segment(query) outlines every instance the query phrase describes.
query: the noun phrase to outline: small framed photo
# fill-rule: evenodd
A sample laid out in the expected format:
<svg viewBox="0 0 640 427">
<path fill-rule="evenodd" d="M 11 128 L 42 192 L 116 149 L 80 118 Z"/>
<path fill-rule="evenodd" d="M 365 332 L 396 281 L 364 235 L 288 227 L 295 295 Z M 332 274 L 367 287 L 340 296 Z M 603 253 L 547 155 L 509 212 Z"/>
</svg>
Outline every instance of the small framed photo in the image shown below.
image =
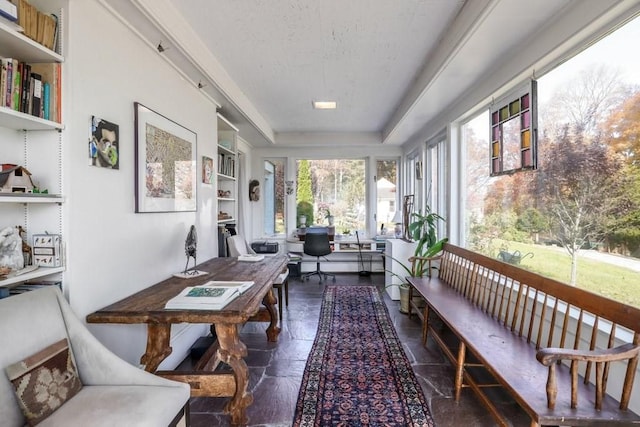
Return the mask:
<svg viewBox="0 0 640 427">
<path fill-rule="evenodd" d="M 415 174 L 416 180 L 422 180 L 423 178 L 423 168 L 422 161 L 416 161 L 415 166 Z"/>
<path fill-rule="evenodd" d="M 196 188 L 197 176 L 196 155 L 197 137 L 195 133 L 145 106 L 136 102 L 134 106 L 135 112 L 135 152 L 136 160 L 135 179 L 136 213 L 161 212 L 179 212 L 196 211 L 197 207 Z"/>
<path fill-rule="evenodd" d="M 202 158 L 202 182 L 205 184 L 213 184 L 213 159 L 204 155 Z"/>
</svg>

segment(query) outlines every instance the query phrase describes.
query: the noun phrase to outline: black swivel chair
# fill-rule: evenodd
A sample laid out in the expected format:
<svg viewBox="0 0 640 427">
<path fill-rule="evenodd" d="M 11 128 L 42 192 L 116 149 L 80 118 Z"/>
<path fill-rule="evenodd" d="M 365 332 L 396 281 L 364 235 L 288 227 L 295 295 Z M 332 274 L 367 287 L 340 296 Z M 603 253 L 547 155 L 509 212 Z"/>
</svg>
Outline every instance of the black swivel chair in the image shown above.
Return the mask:
<svg viewBox="0 0 640 427">
<path fill-rule="evenodd" d="M 333 281 L 335 282 L 335 275 L 330 273 L 326 273 L 320 270 L 320 257 L 331 253 L 331 249 L 328 234 L 327 232 L 306 232 L 305 239 L 303 246 L 303 252 L 308 255 L 316 256 L 317 260 L 317 267 L 315 271 L 307 273 L 302 276 L 302 281 L 303 281 L 314 275 L 318 275 L 320 282 L 327 279 L 329 276 L 333 277 Z"/>
</svg>

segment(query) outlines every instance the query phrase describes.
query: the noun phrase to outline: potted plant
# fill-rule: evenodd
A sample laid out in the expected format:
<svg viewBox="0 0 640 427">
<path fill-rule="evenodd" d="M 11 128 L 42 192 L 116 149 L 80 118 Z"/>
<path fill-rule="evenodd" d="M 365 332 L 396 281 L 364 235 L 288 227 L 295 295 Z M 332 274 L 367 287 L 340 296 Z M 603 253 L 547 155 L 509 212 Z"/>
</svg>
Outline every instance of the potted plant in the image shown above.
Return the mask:
<svg viewBox="0 0 640 427">
<path fill-rule="evenodd" d="M 429 269 L 430 263 L 423 261 L 413 262 L 414 257 L 421 258 L 431 258 L 438 254 L 442 249 L 443 245 L 448 240 L 447 238 L 437 239 L 437 222 L 445 219 L 436 213 L 431 211 L 430 207 L 426 206 L 424 213 L 420 212 L 411 214 L 412 220 L 408 226 L 409 233 L 412 240 L 416 242 L 416 247 L 414 251 L 413 256 L 404 262 L 400 260 L 390 257 L 400 265 L 407 274 L 402 276 L 390 271 L 388 271 L 402 281 L 399 285 L 400 297 L 400 311 L 407 314 L 409 307 L 409 286 L 406 279 L 407 276 L 414 277 L 420 277 L 430 274 Z"/>
</svg>

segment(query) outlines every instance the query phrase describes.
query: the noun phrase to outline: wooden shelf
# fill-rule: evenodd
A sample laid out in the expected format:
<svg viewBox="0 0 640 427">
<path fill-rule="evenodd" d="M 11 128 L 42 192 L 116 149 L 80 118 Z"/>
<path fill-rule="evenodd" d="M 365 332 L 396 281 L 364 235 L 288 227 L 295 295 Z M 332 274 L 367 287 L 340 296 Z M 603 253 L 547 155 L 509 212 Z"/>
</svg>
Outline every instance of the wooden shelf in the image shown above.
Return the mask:
<svg viewBox="0 0 640 427">
<path fill-rule="evenodd" d="M 220 173 L 217 173 L 218 178 L 223 180 L 234 181 L 236 180 L 236 178 L 231 176 Z"/>
<path fill-rule="evenodd" d="M 18 58 L 22 61 L 36 63 L 59 62 L 65 62 L 62 56 L 18 32 L 8 22 L 0 21 L 0 46 L 2 46 L 2 55 L 5 57 L 13 57 Z"/>
<path fill-rule="evenodd" d="M 219 144 L 218 147 L 218 152 L 220 153 L 224 153 L 233 156 L 237 155 L 236 154 L 233 150 L 224 146 Z"/>
<path fill-rule="evenodd" d="M 0 127 L 18 130 L 61 130 L 65 127 L 59 123 L 16 111 L 6 107 L 0 107 Z"/>
<path fill-rule="evenodd" d="M 40 267 L 35 270 L 21 275 L 13 276 L 10 274 L 4 279 L 0 279 L 0 287 L 2 287 L 23 282 L 34 279 L 47 276 L 58 273 L 62 272 L 66 269 L 63 267 L 57 267 L 53 268 L 45 267 Z"/>
<path fill-rule="evenodd" d="M 56 203 L 60 204 L 64 202 L 63 196 L 58 194 L 35 194 L 13 193 L 9 193 L 7 194 L 0 194 L 0 203 L 28 203 L 32 204 L 41 203 Z"/>
</svg>

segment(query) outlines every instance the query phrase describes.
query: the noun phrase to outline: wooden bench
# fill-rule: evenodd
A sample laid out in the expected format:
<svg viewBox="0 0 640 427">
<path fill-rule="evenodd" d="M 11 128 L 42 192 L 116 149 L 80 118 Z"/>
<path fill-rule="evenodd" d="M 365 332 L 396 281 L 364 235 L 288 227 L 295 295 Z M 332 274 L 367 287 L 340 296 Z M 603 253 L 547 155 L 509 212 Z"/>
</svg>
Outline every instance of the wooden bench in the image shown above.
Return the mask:
<svg viewBox="0 0 640 427">
<path fill-rule="evenodd" d="M 428 336 L 432 337 L 455 368 L 455 399 L 459 399 L 462 387 L 471 388 L 501 426 L 510 425 L 484 392 L 483 387 L 503 386 L 530 417 L 532 426 L 553 425 L 640 425 L 640 417 L 628 408 L 640 350 L 640 310 L 572 286 L 555 281 L 506 263 L 445 243 L 443 252 L 436 258 L 411 258 L 415 270 L 438 271 L 430 277 L 410 277 L 410 315 L 415 311 L 422 320 L 422 338 L 425 345 Z M 490 383 L 481 382 L 470 366 L 481 366 Z M 418 294 L 426 303 L 422 309 L 413 300 Z M 607 385 L 614 382 L 623 385 L 612 390 L 607 395 Z M 446 334 L 457 336 L 452 344 Z"/>
</svg>

